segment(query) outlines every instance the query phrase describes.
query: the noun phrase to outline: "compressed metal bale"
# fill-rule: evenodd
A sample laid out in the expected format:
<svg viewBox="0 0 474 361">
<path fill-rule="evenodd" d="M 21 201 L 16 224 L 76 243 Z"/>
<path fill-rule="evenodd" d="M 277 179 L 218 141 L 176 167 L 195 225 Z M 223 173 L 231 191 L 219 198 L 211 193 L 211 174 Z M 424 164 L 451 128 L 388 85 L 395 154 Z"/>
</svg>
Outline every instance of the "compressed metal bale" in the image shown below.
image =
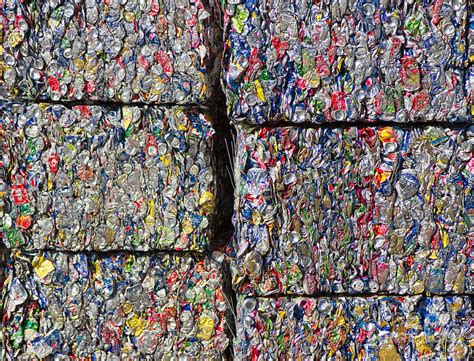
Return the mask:
<svg viewBox="0 0 474 361">
<path fill-rule="evenodd" d="M 80 0 L 23 2 L 18 0 L 7 0 L 3 6 L 2 21 L 4 30 L 2 40 L 3 49 L 0 76 L 0 97 L 4 99 L 19 98 L 50 100 L 86 100 L 158 103 L 209 103 L 218 79 L 220 32 L 220 20 L 217 5 L 213 0 L 195 1 L 108 1 Z"/>
<path fill-rule="evenodd" d="M 413 296 L 409 297 L 376 297 L 364 298 L 356 297 L 290 298 L 286 297 L 252 298 L 239 297 L 238 304 L 237 336 L 234 345 L 236 358 L 240 360 L 269 360 L 332 359 L 369 359 L 392 360 L 439 359 L 466 360 L 472 357 L 473 338 L 472 333 L 474 325 L 472 303 L 469 297 L 452 296 L 448 297 L 430 297 Z"/>
<path fill-rule="evenodd" d="M 435 1 L 388 1 L 382 2 L 344 1 L 314 2 L 301 0 L 285 1 L 275 0 L 233 1 L 223 0 L 226 27 L 222 79 L 227 98 L 228 113 L 234 122 L 248 122 L 254 124 L 287 122 L 378 121 L 410 122 L 415 121 L 463 121 L 470 120 L 471 87 L 466 73 L 469 69 L 466 37 L 468 30 L 467 4 L 461 1 L 445 2 Z"/>
<path fill-rule="evenodd" d="M 460 292 L 473 292 L 473 267 L 472 250 L 474 237 L 472 225 L 473 145 L 472 129 L 464 127 L 453 129 L 434 127 L 405 129 L 390 127 L 306 128 L 278 127 L 274 128 L 240 128 L 237 137 L 237 152 L 235 166 L 235 203 L 233 251 L 235 258 L 232 269 L 234 286 L 237 292 L 250 295 L 341 293 L 385 293 L 406 294 Z"/>
<path fill-rule="evenodd" d="M 194 108 L 172 107 L 141 107 L 84 105 L 72 106 L 5 102 L 0 105 L 0 138 L 3 153 L 1 163 L 2 174 L 1 183 L 4 207 L 3 240 L 7 247 L 24 249 L 99 250 L 206 250 L 212 237 L 216 194 L 215 174 L 212 153 L 214 131 L 208 113 Z"/>
<path fill-rule="evenodd" d="M 12 257 L 8 271 L 8 277 L 3 289 L 4 306 L 2 316 L 5 358 L 17 360 L 72 357 L 101 359 L 193 357 L 212 360 L 222 359 L 229 341 L 226 333 L 229 311 L 224 290 L 224 279 L 221 270 L 222 255 L 215 253 L 209 256 L 154 254 L 139 255 L 125 252 L 101 255 L 96 254 L 47 252 L 15 253 Z"/>
</svg>

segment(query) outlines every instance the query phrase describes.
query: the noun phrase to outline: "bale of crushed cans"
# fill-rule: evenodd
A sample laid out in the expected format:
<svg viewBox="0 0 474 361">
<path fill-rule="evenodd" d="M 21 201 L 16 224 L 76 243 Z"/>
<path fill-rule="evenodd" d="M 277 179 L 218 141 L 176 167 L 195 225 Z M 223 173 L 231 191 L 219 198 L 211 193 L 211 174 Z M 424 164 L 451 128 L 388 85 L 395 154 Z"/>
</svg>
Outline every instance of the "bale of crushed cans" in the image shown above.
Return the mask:
<svg viewBox="0 0 474 361">
<path fill-rule="evenodd" d="M 430 126 L 406 129 L 394 127 L 303 128 L 293 127 L 265 128 L 241 128 L 237 135 L 237 155 L 235 163 L 235 177 L 236 189 L 233 248 L 236 260 L 233 266 L 233 282 L 237 292 L 250 295 L 295 294 L 313 295 L 323 292 L 418 294 L 425 292 L 436 294 L 474 292 L 474 230 L 473 196 L 474 172 L 474 127 L 443 128 Z"/>
<path fill-rule="evenodd" d="M 2 154 L 0 161 L 0 208 L 3 212 L 3 240 L 7 247 L 26 249 L 53 249 L 79 251 L 90 250 L 205 250 L 212 236 L 216 194 L 216 186 L 212 150 L 214 132 L 209 114 L 194 108 L 146 106 L 142 107 L 81 105 L 74 106 L 5 102 L 0 104 L 0 147 Z"/>
<path fill-rule="evenodd" d="M 236 357 L 240 360 L 308 360 L 313 359 L 330 360 L 467 360 L 473 358 L 474 336 L 474 315 L 469 297 L 452 296 L 448 297 L 432 297 L 410 296 L 412 297 L 330 298 L 251 298 L 239 297 L 238 306 L 237 337 L 234 344 Z"/>
<path fill-rule="evenodd" d="M 220 18 L 215 0 L 151 0 L 105 1 L 99 0 L 31 1 L 7 0 L 2 4 L 0 41 L 2 45 L 0 60 L 0 99 L 18 97 L 31 99 L 70 100 L 92 99 L 106 101 L 161 103 L 208 103 L 213 93 L 213 89 L 218 81 L 219 47 L 221 43 Z"/>
<path fill-rule="evenodd" d="M 229 115 L 236 122 L 248 122 L 256 124 L 286 121 L 292 122 L 371 121 L 394 121 L 399 122 L 422 121 L 464 121 L 468 119 L 471 98 L 470 73 L 472 82 L 472 69 L 468 65 L 467 35 L 468 31 L 467 2 L 460 0 L 444 1 L 436 0 L 370 1 L 242 0 L 223 0 L 226 28 L 223 62 L 223 84 L 225 88 Z"/>
<path fill-rule="evenodd" d="M 208 360 L 220 359 L 229 342 L 226 332 L 228 311 L 221 268 L 222 255 L 217 253 L 204 257 L 155 254 L 139 256 L 128 253 L 120 253 L 113 255 L 102 255 L 42 252 L 31 254 L 16 252 L 10 263 L 7 280 L 3 290 L 4 305 L 2 319 L 5 355 L 1 359 L 21 360 L 44 359 L 91 359 L 100 360 L 175 359 L 184 357 Z"/>
</svg>

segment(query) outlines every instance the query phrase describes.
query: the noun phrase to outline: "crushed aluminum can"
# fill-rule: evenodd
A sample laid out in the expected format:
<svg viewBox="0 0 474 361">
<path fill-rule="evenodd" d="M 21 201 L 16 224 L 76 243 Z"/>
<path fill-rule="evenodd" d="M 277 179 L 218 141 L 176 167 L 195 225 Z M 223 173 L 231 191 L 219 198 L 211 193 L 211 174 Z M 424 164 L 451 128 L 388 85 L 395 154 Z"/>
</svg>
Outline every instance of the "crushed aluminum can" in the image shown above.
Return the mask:
<svg viewBox="0 0 474 361">
<path fill-rule="evenodd" d="M 209 257 L 202 257 L 159 254 L 135 255 L 128 253 L 118 253 L 114 255 L 78 254 L 58 252 L 38 252 L 30 254 L 17 252 L 12 258 L 3 292 L 4 307 L 2 317 L 6 356 L 8 360 L 64 359 L 89 358 L 100 360 L 139 359 L 172 359 L 193 358 L 211 360 L 220 360 L 229 343 L 228 332 L 228 311 L 221 268 L 222 255 L 214 253 Z"/>
<path fill-rule="evenodd" d="M 154 103 L 195 104 L 208 103 L 218 82 L 219 48 L 221 43 L 220 19 L 217 4 L 214 0 L 182 0 L 178 1 L 162 0 L 145 1 L 137 0 L 120 1 L 84 0 L 46 0 L 34 1 L 6 0 L 2 5 L 1 23 L 2 27 L 0 61 L 0 99 L 73 100 L 87 100 Z"/>
<path fill-rule="evenodd" d="M 474 342 L 474 314 L 470 298 L 457 296 L 443 297 L 430 297 L 413 296 L 409 297 L 379 297 L 361 298 L 357 297 L 319 298 L 252 298 L 238 297 L 237 336 L 234 343 L 236 359 L 243 360 L 305 360 L 315 358 L 326 360 L 408 360 L 431 359 L 465 360 L 473 358 L 472 346 Z"/>
<path fill-rule="evenodd" d="M 50 249 L 80 251 L 91 250 L 103 251 L 114 250 L 205 250 L 213 234 L 216 194 L 215 174 L 212 153 L 214 131 L 208 114 L 195 108 L 173 107 L 143 107 L 79 105 L 73 106 L 5 102 L 0 105 L 0 138 L 2 153 L 0 168 L 3 175 L 0 180 L 3 208 L 3 241 L 7 247 L 23 249 Z"/>
<path fill-rule="evenodd" d="M 261 296 L 276 294 L 314 295 L 321 293 L 370 293 L 413 294 L 470 293 L 474 292 L 473 229 L 474 130 L 472 126 L 449 129 L 432 127 L 406 129 L 393 127 L 303 128 L 294 127 L 258 128 L 240 127 L 237 137 L 237 154 L 235 164 L 236 197 L 235 202 L 233 253 L 236 261 L 232 263 L 233 283 L 237 293 Z"/>
<path fill-rule="evenodd" d="M 461 0 L 445 1 L 368 1 L 244 0 L 223 0 L 226 32 L 224 38 L 223 73 L 222 77 L 230 118 L 235 122 L 249 122 L 253 124 L 288 122 L 377 121 L 409 122 L 414 121 L 470 121 L 468 109 L 471 101 L 468 81 L 465 75 L 467 66 L 467 3 Z"/>
</svg>

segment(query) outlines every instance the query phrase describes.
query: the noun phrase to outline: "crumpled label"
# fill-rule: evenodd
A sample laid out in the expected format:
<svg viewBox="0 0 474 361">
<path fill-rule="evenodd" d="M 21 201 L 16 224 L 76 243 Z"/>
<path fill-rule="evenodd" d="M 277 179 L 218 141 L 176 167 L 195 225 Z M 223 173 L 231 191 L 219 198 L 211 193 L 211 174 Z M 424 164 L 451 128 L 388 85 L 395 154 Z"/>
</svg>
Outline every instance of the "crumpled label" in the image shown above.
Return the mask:
<svg viewBox="0 0 474 361">
<path fill-rule="evenodd" d="M 43 279 L 53 271 L 54 271 L 55 267 L 53 263 L 48 259 L 45 258 L 41 256 L 38 256 L 33 259 L 32 264 L 33 267 L 35 271 L 41 279 Z"/>
</svg>

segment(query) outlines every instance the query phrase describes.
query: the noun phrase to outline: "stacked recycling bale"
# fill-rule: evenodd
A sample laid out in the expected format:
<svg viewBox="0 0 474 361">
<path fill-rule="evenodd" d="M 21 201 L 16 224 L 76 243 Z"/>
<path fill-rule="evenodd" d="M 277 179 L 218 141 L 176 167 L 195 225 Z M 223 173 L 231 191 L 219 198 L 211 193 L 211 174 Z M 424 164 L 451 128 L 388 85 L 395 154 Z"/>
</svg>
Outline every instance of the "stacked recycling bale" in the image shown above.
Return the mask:
<svg viewBox="0 0 474 361">
<path fill-rule="evenodd" d="M 180 358 L 221 359 L 228 345 L 228 310 L 222 254 L 212 251 L 218 183 L 213 155 L 214 129 L 213 91 L 218 81 L 220 25 L 217 3 L 205 0 L 110 1 L 80 0 L 24 2 L 9 0 L 2 4 L 1 20 L 0 89 L 0 146 L 2 241 L 11 250 L 3 288 L 1 359 L 175 359 Z"/>
<path fill-rule="evenodd" d="M 472 298 L 473 290 L 473 134 L 470 113 L 473 45 L 467 5 L 461 1 L 388 1 L 222 0 L 221 10 L 215 0 L 98 0 L 32 1 L 7 0 L 2 3 L 0 42 L 0 193 L 1 237 L 10 257 L 0 248 L 0 263 L 8 264 L 0 278 L 2 287 L 0 345 L 1 359 L 222 359 L 229 345 L 225 266 L 222 253 L 212 252 L 219 215 L 223 211 L 228 190 L 220 185 L 222 159 L 213 158 L 220 72 L 229 116 L 236 128 L 234 178 L 234 235 L 230 246 L 232 285 L 236 295 L 237 332 L 234 344 L 234 359 L 470 359 L 474 343 Z M 224 14 L 225 32 L 221 40 L 219 10 Z M 218 65 L 223 47 L 222 70 Z"/>
<path fill-rule="evenodd" d="M 232 278 L 237 297 L 237 336 L 234 344 L 235 358 L 252 360 L 361 359 L 468 359 L 472 357 L 474 317 L 471 299 L 474 291 L 472 249 L 474 237 L 472 212 L 474 165 L 473 151 L 474 133 L 470 116 L 472 69 L 468 64 L 467 31 L 467 5 L 460 1 L 264 1 L 224 0 L 226 28 L 222 75 L 229 116 L 237 127 L 235 169 L 235 201 Z"/>
</svg>

